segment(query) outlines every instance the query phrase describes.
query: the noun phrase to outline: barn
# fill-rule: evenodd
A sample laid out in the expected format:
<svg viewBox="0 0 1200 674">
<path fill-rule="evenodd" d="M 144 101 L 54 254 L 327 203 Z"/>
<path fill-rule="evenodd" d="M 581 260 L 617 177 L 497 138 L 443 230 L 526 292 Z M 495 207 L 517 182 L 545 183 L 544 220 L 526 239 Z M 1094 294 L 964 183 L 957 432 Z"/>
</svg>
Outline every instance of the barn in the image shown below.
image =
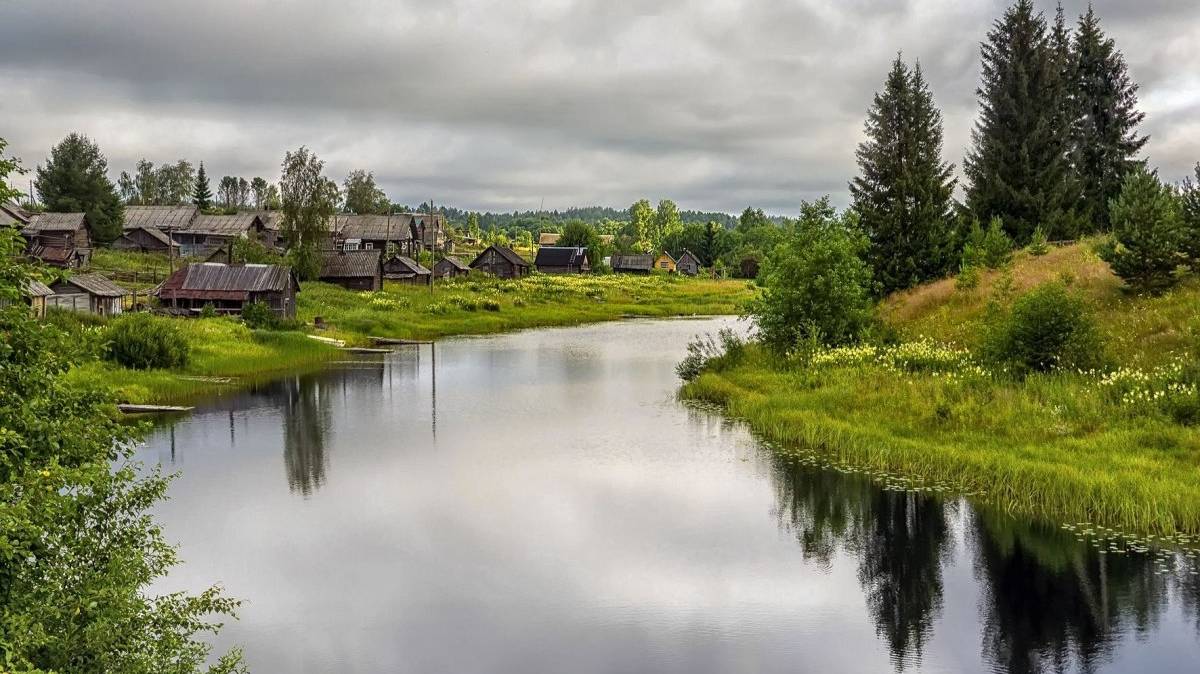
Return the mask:
<svg viewBox="0 0 1200 674">
<path fill-rule="evenodd" d="M 648 254 L 637 254 L 635 255 L 613 255 L 611 258 L 611 268 L 616 273 L 649 274 L 654 267 L 655 256 Z"/>
<path fill-rule="evenodd" d="M 480 253 L 470 264 L 471 268 L 502 278 L 515 278 L 527 275 L 530 271 L 530 264 L 524 259 L 509 248 L 504 246 L 493 244 Z"/>
<path fill-rule="evenodd" d="M 555 274 L 574 274 L 590 272 L 590 266 L 586 255 L 587 249 L 583 247 L 571 247 L 543 246 L 538 249 L 534 264 L 540 273 Z"/>
<path fill-rule="evenodd" d="M 177 270 L 160 285 L 154 293 L 165 306 L 199 312 L 210 305 L 219 313 L 240 313 L 247 304 L 258 301 L 266 304 L 277 317 L 294 318 L 296 307 L 296 295 L 300 290 L 300 285 L 293 272 L 285 266 L 260 264 L 230 265 L 215 263 L 194 263 Z"/>
<path fill-rule="evenodd" d="M 107 278 L 98 274 L 89 273 L 76 275 L 48 286 L 53 294 L 46 298 L 46 307 L 107 316 L 122 314 L 125 299 L 130 293 Z"/>
<path fill-rule="evenodd" d="M 323 254 L 321 270 L 318 278 L 322 281 L 339 285 L 350 290 L 369 291 L 381 290 L 383 281 L 382 256 L 383 250 L 328 251 Z"/>
<path fill-rule="evenodd" d="M 426 285 L 430 282 L 432 274 L 430 270 L 409 257 L 401 255 L 393 255 L 383 263 L 383 276 L 388 280 L 415 285 Z"/>
<path fill-rule="evenodd" d="M 124 231 L 121 237 L 114 241 L 112 245 L 113 249 L 147 252 L 168 253 L 174 255 L 179 255 L 179 244 L 158 228 L 150 226 L 138 226 Z"/>
<path fill-rule="evenodd" d="M 435 278 L 447 279 L 457 277 L 467 276 L 470 271 L 470 267 L 454 256 L 446 256 L 437 262 L 433 268 L 433 274 Z"/>
<path fill-rule="evenodd" d="M 676 260 L 676 268 L 678 272 L 690 276 L 696 276 L 699 272 L 702 265 L 699 258 L 689 250 L 685 249 L 681 255 Z"/>
<path fill-rule="evenodd" d="M 92 242 L 88 220 L 85 213 L 40 213 L 32 216 L 21 232 L 27 243 L 26 253 L 48 265 L 67 268 L 76 268 L 87 265 L 91 256 Z"/>
</svg>

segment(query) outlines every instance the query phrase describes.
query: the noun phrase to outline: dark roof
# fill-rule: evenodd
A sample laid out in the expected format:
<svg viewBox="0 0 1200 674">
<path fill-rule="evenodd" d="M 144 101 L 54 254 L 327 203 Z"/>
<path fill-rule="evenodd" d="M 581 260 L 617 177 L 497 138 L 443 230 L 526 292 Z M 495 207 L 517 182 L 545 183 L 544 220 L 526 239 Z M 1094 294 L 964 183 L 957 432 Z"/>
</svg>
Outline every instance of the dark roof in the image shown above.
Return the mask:
<svg viewBox="0 0 1200 674">
<path fill-rule="evenodd" d="M 405 241 L 411 239 L 411 218 L 405 215 L 337 215 L 335 219 L 334 230 L 342 239 L 355 239 Z"/>
<path fill-rule="evenodd" d="M 469 271 L 470 267 L 454 256 L 446 256 L 439 261 L 434 267 L 444 264 L 447 264 L 461 271 Z"/>
<path fill-rule="evenodd" d="M 75 286 L 92 295 L 103 297 L 122 297 L 128 295 L 128 291 L 102 275 L 91 273 L 73 275 L 63 282 Z"/>
<path fill-rule="evenodd" d="M 657 256 L 650 254 L 640 254 L 636 255 L 613 255 L 611 258 L 611 266 L 614 271 L 650 271 L 654 266 L 654 262 Z"/>
<path fill-rule="evenodd" d="M 86 213 L 79 212 L 77 213 L 43 213 L 35 214 L 24 228 L 22 232 L 34 234 L 46 231 L 75 231 L 81 228 L 86 228 Z"/>
<path fill-rule="evenodd" d="M 686 257 L 690 257 L 698 266 L 700 263 L 700 258 L 689 250 L 684 248 L 684 251 L 675 259 L 677 263 L 681 261 Z"/>
<path fill-rule="evenodd" d="M 43 262 L 53 264 L 65 264 L 75 259 L 76 251 L 74 247 L 31 245 L 28 249 L 28 254 L 33 257 Z"/>
<path fill-rule="evenodd" d="M 326 252 L 323 256 L 319 278 L 333 278 L 374 277 L 380 273 L 380 262 L 383 251 L 377 250 L 341 251 Z"/>
<path fill-rule="evenodd" d="M 195 205 L 180 205 L 178 206 L 125 206 L 125 218 L 124 229 L 131 229 L 141 227 L 171 228 L 173 230 L 181 230 L 186 228 L 197 215 L 199 211 Z"/>
<path fill-rule="evenodd" d="M 489 250 L 494 250 L 502 257 L 512 264 L 518 266 L 528 267 L 531 264 L 508 247 L 496 244 L 492 244 L 481 252 L 469 266 L 474 267 Z"/>
<path fill-rule="evenodd" d="M 586 247 L 565 247 L 543 246 L 538 249 L 535 261 L 536 266 L 560 267 L 579 266 L 583 263 L 586 255 Z"/>
<path fill-rule="evenodd" d="M 239 213 L 231 215 L 219 215 L 201 214 L 197 216 L 184 227 L 177 228 L 181 231 L 222 236 L 237 236 L 245 234 L 252 230 L 260 220 L 257 213 Z"/>
<path fill-rule="evenodd" d="M 156 293 L 160 298 L 234 299 L 247 299 L 250 293 L 285 292 L 294 284 L 299 287 L 290 269 L 284 266 L 260 264 L 230 265 L 215 263 L 193 263 L 176 271 L 159 286 Z"/>
<path fill-rule="evenodd" d="M 0 203 L 0 226 L 15 227 L 23 227 L 29 222 L 31 215 L 22 209 L 17 204 L 9 203 Z"/>
<path fill-rule="evenodd" d="M 386 261 L 385 265 L 392 267 L 398 265 L 409 273 L 417 275 L 427 275 L 431 274 L 430 270 L 426 268 L 411 258 L 400 255 L 394 255 Z M 392 273 L 397 273 L 398 270 L 388 270 Z"/>
<path fill-rule="evenodd" d="M 125 230 L 123 237 L 135 231 L 143 231 L 148 235 L 161 243 L 165 246 L 175 246 L 179 245 L 158 228 L 150 226 L 138 226 L 140 227 L 129 228 Z"/>
</svg>

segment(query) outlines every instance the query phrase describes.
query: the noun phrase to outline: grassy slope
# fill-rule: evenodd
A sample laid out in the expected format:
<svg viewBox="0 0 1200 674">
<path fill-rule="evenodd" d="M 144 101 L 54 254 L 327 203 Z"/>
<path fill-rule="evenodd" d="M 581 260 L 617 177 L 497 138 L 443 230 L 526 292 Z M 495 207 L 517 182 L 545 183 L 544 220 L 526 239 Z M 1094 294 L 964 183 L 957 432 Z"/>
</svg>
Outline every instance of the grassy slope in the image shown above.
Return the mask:
<svg viewBox="0 0 1200 674">
<path fill-rule="evenodd" d="M 427 288 L 388 283 L 383 291 L 372 293 L 353 292 L 324 283 L 306 283 L 298 297 L 298 317 L 308 325 L 318 315 L 330 326 L 320 335 L 343 339 L 352 344 L 367 344 L 369 336 L 421 339 L 467 334 L 486 334 L 532 327 L 569 325 L 616 319 L 626 316 L 664 316 L 733 314 L 751 292 L 746 282 L 658 276 L 638 277 L 609 275 L 589 277 L 535 276 L 511 282 L 485 278 L 438 283 L 432 296 Z M 178 401 L 214 393 L 247 380 L 317 367 L 340 352 L 299 332 L 251 331 L 233 319 L 201 319 L 180 321 L 192 346 L 192 362 L 182 371 L 132 371 L 101 362 L 89 363 L 71 373 L 76 380 L 113 386 L 122 400 L 140 403 Z M 231 383 L 202 378 L 234 378 Z"/>
<path fill-rule="evenodd" d="M 869 364 L 816 370 L 788 367 L 754 349 L 742 364 L 724 371 L 707 373 L 683 389 L 684 396 L 726 405 L 731 414 L 746 419 L 757 431 L 798 451 L 817 449 L 824 458 L 872 470 L 950 484 L 1008 509 L 1055 521 L 1088 521 L 1143 532 L 1200 532 L 1200 429 L 1178 425 L 1163 413 L 1122 404 L 1091 377 L 1064 374 L 1032 377 L 1023 383 L 980 377 L 941 377 L 892 371 Z M 1194 356 L 1200 349 L 1200 289 L 1193 283 L 1158 298 L 1127 297 L 1118 282 L 1085 245 L 1075 245 L 1038 257 L 1018 256 L 1011 275 L 1015 293 L 1066 274 L 1075 290 L 1095 307 L 1111 359 L 1147 367 L 1180 354 Z M 927 337 L 968 347 L 973 346 L 988 300 L 997 294 L 1003 274 L 992 272 L 974 292 L 955 291 L 953 280 L 939 281 L 890 298 L 882 308 L 885 317 L 907 338 Z"/>
</svg>

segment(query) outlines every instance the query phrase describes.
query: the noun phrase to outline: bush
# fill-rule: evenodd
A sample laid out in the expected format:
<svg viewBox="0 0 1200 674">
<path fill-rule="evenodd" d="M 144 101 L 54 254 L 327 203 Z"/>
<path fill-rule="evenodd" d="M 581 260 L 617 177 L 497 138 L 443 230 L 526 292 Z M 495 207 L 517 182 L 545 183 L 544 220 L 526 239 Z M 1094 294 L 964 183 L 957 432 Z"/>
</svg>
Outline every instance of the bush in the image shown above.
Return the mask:
<svg viewBox="0 0 1200 674">
<path fill-rule="evenodd" d="M 1195 272 L 1200 272 L 1200 162 L 1194 168 L 1195 180 L 1189 177 L 1184 182 L 1180 190 L 1180 207 L 1181 221 L 1184 231 L 1183 239 L 1184 243 L 1183 252 L 1186 256 L 1191 269 Z"/>
<path fill-rule="evenodd" d="M 494 299 L 483 299 L 480 304 L 484 310 L 494 312 L 498 312 L 501 310 L 501 306 L 500 302 Z"/>
<path fill-rule="evenodd" d="M 977 219 L 973 219 L 971 228 L 963 247 L 962 258 L 962 267 L 985 267 L 989 269 L 997 269 L 1007 265 L 1011 261 L 1013 246 L 1013 242 L 1004 231 L 1002 220 L 998 217 L 993 217 L 989 223 L 988 229 L 984 230 Z"/>
<path fill-rule="evenodd" d="M 171 319 L 156 317 L 146 314 L 127 314 L 113 321 L 108 331 L 105 358 L 126 368 L 139 369 L 177 368 L 185 366 L 189 358 L 190 346 L 182 331 Z"/>
<path fill-rule="evenodd" d="M 981 270 L 980 266 L 972 264 L 968 265 L 964 259 L 959 274 L 956 279 L 956 289 L 964 291 L 972 290 L 978 287 L 981 279 Z"/>
<path fill-rule="evenodd" d="M 210 303 L 205 304 L 200 313 L 200 318 L 216 318 L 217 314 L 214 306 Z"/>
<path fill-rule="evenodd" d="M 687 344 L 687 354 L 676 367 L 676 373 L 685 382 L 693 381 L 705 370 L 709 368 L 718 369 L 735 365 L 741 361 L 745 351 L 745 342 L 731 328 L 723 328 L 718 331 L 716 338 L 709 334 L 698 336 Z"/>
<path fill-rule="evenodd" d="M 274 313 L 267 304 L 260 302 L 252 302 L 245 305 L 242 312 L 242 320 L 250 329 L 276 329 L 278 321 Z"/>
<path fill-rule="evenodd" d="M 1160 292 L 1177 282 L 1177 269 L 1188 262 L 1185 250 L 1187 243 L 1180 214 L 1179 201 L 1171 188 L 1161 183 L 1157 176 L 1143 169 L 1129 173 L 1124 182 L 1120 195 L 1110 203 L 1110 218 L 1113 229 L 1112 239 L 1099 249 L 1100 255 L 1129 286 L 1137 291 Z"/>
<path fill-rule="evenodd" d="M 1040 225 L 1035 228 L 1028 248 L 1032 256 L 1041 256 L 1049 253 L 1049 247 L 1046 234 Z"/>
<path fill-rule="evenodd" d="M 1094 322 L 1084 302 L 1069 292 L 1061 283 L 1047 283 L 1038 287 L 1015 301 L 1010 311 L 1006 313 L 994 308 L 983 342 L 985 355 L 995 364 L 1009 368 L 1015 373 L 1042 372 L 1063 368 L 1072 369 L 1089 369 L 1099 366 L 1103 359 L 1098 333 Z"/>
</svg>

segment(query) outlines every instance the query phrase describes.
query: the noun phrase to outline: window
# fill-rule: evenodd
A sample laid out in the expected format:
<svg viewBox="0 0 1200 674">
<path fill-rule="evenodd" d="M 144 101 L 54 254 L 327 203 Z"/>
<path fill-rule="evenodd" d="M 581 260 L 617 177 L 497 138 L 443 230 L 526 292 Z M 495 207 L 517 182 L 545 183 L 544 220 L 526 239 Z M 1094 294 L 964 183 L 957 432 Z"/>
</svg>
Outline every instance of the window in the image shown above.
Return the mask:
<svg viewBox="0 0 1200 674">
<path fill-rule="evenodd" d="M 374 248 L 373 243 L 371 242 L 365 242 L 363 245 L 363 249 L 366 250 L 373 250 Z"/>
</svg>

